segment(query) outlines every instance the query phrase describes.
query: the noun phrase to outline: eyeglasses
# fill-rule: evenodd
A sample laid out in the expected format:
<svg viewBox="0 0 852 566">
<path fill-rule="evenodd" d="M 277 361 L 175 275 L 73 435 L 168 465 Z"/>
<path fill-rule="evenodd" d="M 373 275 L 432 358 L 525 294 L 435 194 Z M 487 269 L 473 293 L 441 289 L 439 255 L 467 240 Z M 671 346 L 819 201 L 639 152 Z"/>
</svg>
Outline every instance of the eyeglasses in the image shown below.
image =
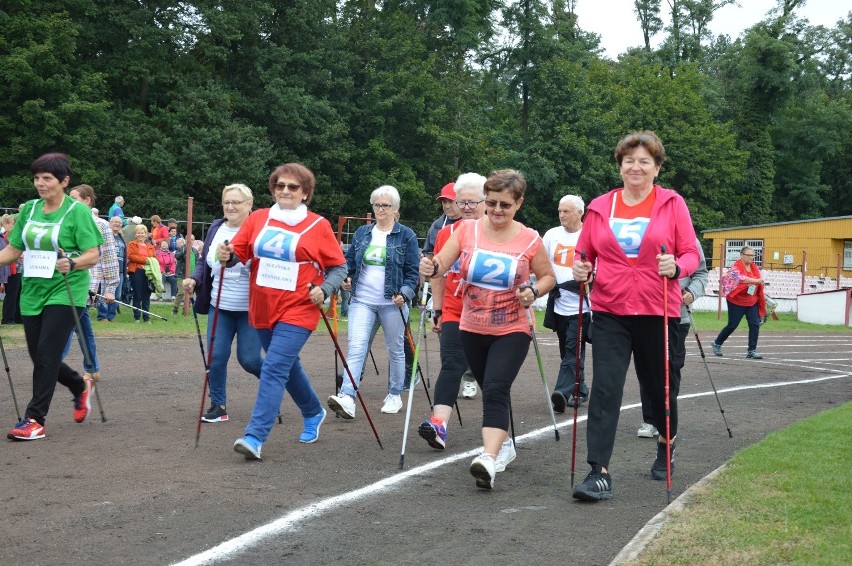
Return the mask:
<svg viewBox="0 0 852 566">
<path fill-rule="evenodd" d="M 275 190 L 283 190 L 287 189 L 289 191 L 294 192 L 298 191 L 302 186 L 298 184 L 286 183 L 277 183 L 273 186 Z"/>
<path fill-rule="evenodd" d="M 741 254 L 742 256 L 747 257 L 753 257 L 756 255 L 754 254 L 747 254 L 743 253 L 745 254 Z"/>
<path fill-rule="evenodd" d="M 389 210 L 394 206 L 391 204 L 384 204 L 374 203 L 371 207 L 375 210 L 380 210 L 385 211 Z"/>
<path fill-rule="evenodd" d="M 223 201 L 222 204 L 224 206 L 237 206 L 242 204 L 246 202 L 246 200 L 229 200 L 227 201 Z"/>
<path fill-rule="evenodd" d="M 470 209 L 476 208 L 479 204 L 483 202 L 482 200 L 474 201 L 462 201 L 458 200 L 454 202 L 459 208 Z"/>
<path fill-rule="evenodd" d="M 493 200 L 485 200 L 486 207 L 491 208 L 499 207 L 502 210 L 507 210 L 513 207 L 517 202 L 508 202 Z"/>
</svg>

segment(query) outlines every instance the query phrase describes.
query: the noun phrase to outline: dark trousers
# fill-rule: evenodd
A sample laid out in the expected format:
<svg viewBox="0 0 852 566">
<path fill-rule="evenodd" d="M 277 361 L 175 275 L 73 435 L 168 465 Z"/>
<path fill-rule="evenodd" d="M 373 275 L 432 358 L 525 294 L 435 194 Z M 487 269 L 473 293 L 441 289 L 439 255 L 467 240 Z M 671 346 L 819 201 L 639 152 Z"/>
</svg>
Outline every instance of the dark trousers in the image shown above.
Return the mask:
<svg viewBox="0 0 852 566">
<path fill-rule="evenodd" d="M 509 431 L 509 409 L 511 386 L 526 358 L 531 340 L 530 335 L 519 332 L 495 336 L 460 331 L 460 339 L 471 370 L 482 391 L 483 407 L 483 427 L 496 428 Z"/>
<path fill-rule="evenodd" d="M 2 311 L 2 324 L 19 324 L 23 322 L 20 311 L 19 304 L 21 289 L 21 274 L 9 275 L 5 288 L 5 296 Z"/>
<path fill-rule="evenodd" d="M 617 316 L 606 313 L 595 312 L 594 346 L 596 354 L 593 358 L 594 381 L 589 402 L 587 427 L 588 463 L 608 467 L 613 449 L 627 371 L 632 357 L 637 377 L 649 396 L 653 424 L 660 430 L 665 430 L 664 362 L 663 316 Z M 677 397 L 680 384 L 670 375 L 670 425 L 672 438 L 677 434 Z M 669 337 L 675 336 L 679 322 L 679 317 L 669 317 Z M 675 340 L 669 339 L 669 353 L 671 358 Z"/>
<path fill-rule="evenodd" d="M 68 388 L 75 397 L 85 390 L 84 380 L 76 371 L 60 360 L 62 351 L 75 324 L 74 314 L 68 305 L 47 305 L 39 315 L 23 317 L 24 331 L 28 350 L 33 363 L 33 395 L 24 415 L 44 424 L 53 397 L 57 382 Z M 78 317 L 83 309 L 77 308 Z"/>
<path fill-rule="evenodd" d="M 670 361 L 670 389 L 675 383 L 678 390 L 681 382 L 681 371 L 685 363 L 686 350 L 685 343 L 690 331 L 690 324 L 679 324 L 676 332 L 669 337 L 672 354 Z M 653 416 L 651 408 L 651 400 L 640 382 L 640 395 L 642 406 L 643 422 L 653 424 Z M 661 435 L 665 435 L 664 429 L 658 429 Z"/>
<path fill-rule="evenodd" d="M 151 292 L 148 286 L 148 280 L 144 269 L 139 268 L 130 275 L 133 287 L 133 306 L 146 311 L 150 311 L 150 300 Z M 134 310 L 133 315 L 135 320 L 139 320 L 142 313 L 138 310 Z M 147 322 L 150 317 L 146 313 L 143 320 Z"/>
<path fill-rule="evenodd" d="M 558 376 L 554 390 L 560 392 L 567 399 L 573 395 L 577 378 L 576 373 L 577 350 L 578 316 L 565 316 L 554 313 L 556 330 L 559 342 L 561 361 Z M 584 377 L 586 341 L 581 340 L 579 382 L 580 380 L 579 393 L 581 397 L 588 397 L 589 391 Z M 583 335 L 587 333 L 588 326 L 591 322 L 591 313 L 583 312 Z"/>
<path fill-rule="evenodd" d="M 759 309 L 758 304 L 746 307 L 737 305 L 727 301 L 728 315 L 728 324 L 722 330 L 716 338 L 715 343 L 721 346 L 736 329 L 745 315 L 749 327 L 748 344 L 748 351 L 755 351 L 758 340 L 760 326 Z"/>
<path fill-rule="evenodd" d="M 453 406 L 456 402 L 463 374 L 467 371 L 468 363 L 460 339 L 459 322 L 442 322 L 439 336 L 441 367 L 435 386 L 435 392 L 434 403 L 442 405 Z"/>
</svg>

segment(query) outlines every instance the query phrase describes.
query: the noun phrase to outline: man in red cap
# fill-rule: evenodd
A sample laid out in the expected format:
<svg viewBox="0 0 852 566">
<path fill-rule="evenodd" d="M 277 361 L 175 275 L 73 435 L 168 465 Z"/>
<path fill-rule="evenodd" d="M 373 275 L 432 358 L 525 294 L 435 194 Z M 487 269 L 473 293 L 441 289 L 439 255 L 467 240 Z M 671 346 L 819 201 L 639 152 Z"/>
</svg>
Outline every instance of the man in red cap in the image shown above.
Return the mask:
<svg viewBox="0 0 852 566">
<path fill-rule="evenodd" d="M 437 198 L 442 204 L 443 214 L 436 219 L 429 228 L 422 250 L 423 255 L 432 256 L 437 234 L 444 226 L 451 225 L 461 218 L 461 212 L 456 203 L 455 182 L 450 182 L 443 187 Z"/>
</svg>

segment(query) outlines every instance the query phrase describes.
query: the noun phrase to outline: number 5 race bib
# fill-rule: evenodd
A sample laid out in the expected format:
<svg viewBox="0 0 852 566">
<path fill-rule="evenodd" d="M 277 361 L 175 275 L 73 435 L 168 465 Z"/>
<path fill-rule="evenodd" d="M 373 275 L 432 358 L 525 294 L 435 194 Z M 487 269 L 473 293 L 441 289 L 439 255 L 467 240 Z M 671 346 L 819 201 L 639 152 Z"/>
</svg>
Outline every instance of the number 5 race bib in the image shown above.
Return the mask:
<svg viewBox="0 0 852 566">
<path fill-rule="evenodd" d="M 626 219 L 610 218 L 610 225 L 614 235 L 625 255 L 629 258 L 637 258 L 640 250 L 640 245 L 650 221 L 649 218 L 638 218 Z"/>
</svg>

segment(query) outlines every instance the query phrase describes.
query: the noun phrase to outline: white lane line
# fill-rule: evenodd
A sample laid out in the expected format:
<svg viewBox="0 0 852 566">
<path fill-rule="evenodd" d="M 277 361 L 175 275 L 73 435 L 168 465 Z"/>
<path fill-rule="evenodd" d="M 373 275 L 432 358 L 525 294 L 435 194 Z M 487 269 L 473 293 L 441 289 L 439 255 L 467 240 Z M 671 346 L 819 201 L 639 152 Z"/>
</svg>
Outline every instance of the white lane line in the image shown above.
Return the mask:
<svg viewBox="0 0 852 566">
<path fill-rule="evenodd" d="M 477 448 L 416 467 L 355 490 L 317 501 L 292 511 L 279 518 L 175 564 L 177 566 L 201 565 L 231 558 L 240 553 L 261 543 L 266 539 L 292 531 L 303 521 L 317 518 L 323 514 L 353 501 L 383 493 L 410 478 L 455 462 L 459 460 L 477 455 L 482 448 Z M 729 392 L 807 384 L 850 377 L 851 373 L 800 380 L 738 386 L 717 390 L 720 394 Z M 516 440 L 526 440 L 552 433 L 554 427 L 550 425 L 519 436 Z M 699 393 L 680 395 L 679 400 L 714 395 L 713 390 Z M 622 412 L 628 410 L 641 407 L 641 403 L 634 403 L 620 407 Z M 573 418 L 557 424 L 557 428 L 569 427 L 573 422 Z M 577 418 L 577 422 L 583 422 L 588 418 L 584 415 Z"/>
</svg>

